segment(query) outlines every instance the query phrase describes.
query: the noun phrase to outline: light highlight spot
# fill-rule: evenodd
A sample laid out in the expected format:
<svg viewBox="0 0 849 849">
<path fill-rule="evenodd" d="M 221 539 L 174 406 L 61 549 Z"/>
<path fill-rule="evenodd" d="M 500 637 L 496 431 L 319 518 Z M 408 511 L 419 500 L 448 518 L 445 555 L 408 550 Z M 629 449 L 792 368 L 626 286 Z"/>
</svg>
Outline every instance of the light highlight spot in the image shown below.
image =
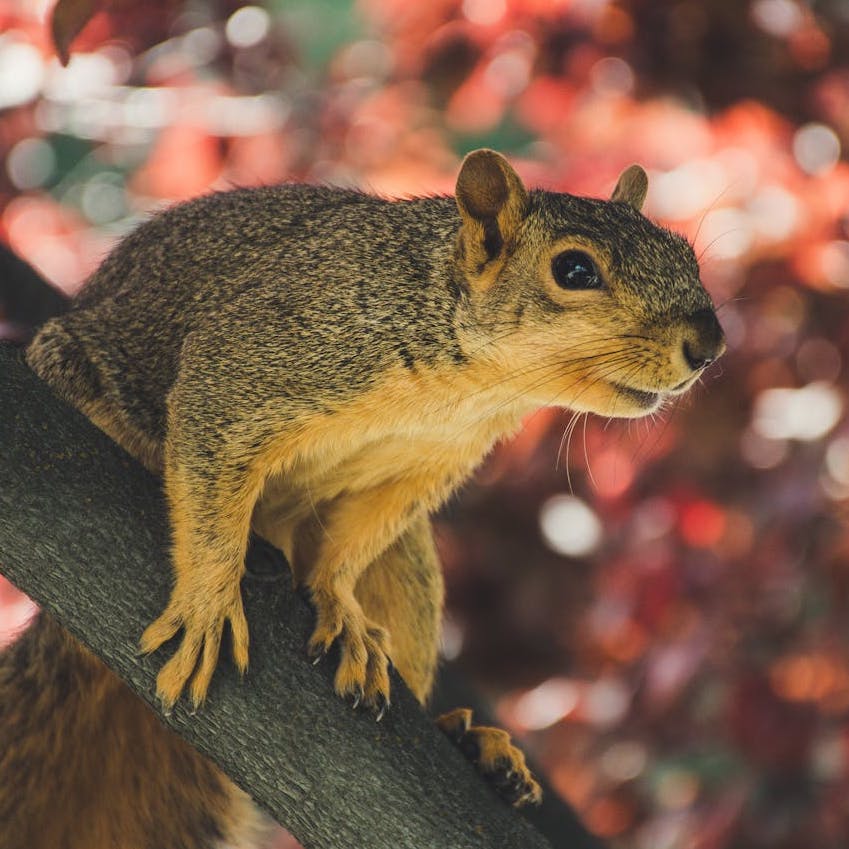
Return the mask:
<svg viewBox="0 0 849 849">
<path fill-rule="evenodd" d="M 580 694 L 578 685 L 564 678 L 552 678 L 524 694 L 517 700 L 514 710 L 515 719 L 526 729 L 537 730 L 549 727 L 569 714 L 578 704 Z"/>
<path fill-rule="evenodd" d="M 843 408 L 841 397 L 833 385 L 823 382 L 813 382 L 799 389 L 775 388 L 765 390 L 756 397 L 752 426 L 757 433 L 764 437 L 777 440 L 792 439 L 803 441 L 814 441 L 826 435 L 839 421 Z"/>
<path fill-rule="evenodd" d="M 257 6 L 244 6 L 234 12 L 227 21 L 225 28 L 225 34 L 229 43 L 236 48 L 250 48 L 260 43 L 268 34 L 270 27 L 270 17 L 266 10 Z"/>
<path fill-rule="evenodd" d="M 579 498 L 569 495 L 555 495 L 543 504 L 540 513 L 540 527 L 545 542 L 551 549 L 560 554 L 573 557 L 579 557 L 589 554 L 599 546 L 602 538 L 602 528 L 601 523 L 594 511 Z"/>
<path fill-rule="evenodd" d="M 841 152 L 841 147 L 839 138 L 833 129 L 823 124 L 814 122 L 806 124 L 798 129 L 794 135 L 792 145 L 793 154 L 801 169 L 812 176 L 820 176 L 830 171 L 838 162 Z"/>
</svg>

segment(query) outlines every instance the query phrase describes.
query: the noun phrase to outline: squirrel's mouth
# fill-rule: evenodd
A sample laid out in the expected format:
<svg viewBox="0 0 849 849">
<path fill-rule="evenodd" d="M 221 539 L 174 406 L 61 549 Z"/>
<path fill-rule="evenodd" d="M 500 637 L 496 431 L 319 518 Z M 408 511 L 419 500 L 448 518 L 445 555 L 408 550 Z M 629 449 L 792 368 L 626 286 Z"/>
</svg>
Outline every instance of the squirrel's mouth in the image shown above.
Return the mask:
<svg viewBox="0 0 849 849">
<path fill-rule="evenodd" d="M 610 383 L 616 391 L 627 398 L 641 408 L 649 409 L 657 407 L 663 398 L 663 393 L 640 390 L 617 383 Z"/>
</svg>

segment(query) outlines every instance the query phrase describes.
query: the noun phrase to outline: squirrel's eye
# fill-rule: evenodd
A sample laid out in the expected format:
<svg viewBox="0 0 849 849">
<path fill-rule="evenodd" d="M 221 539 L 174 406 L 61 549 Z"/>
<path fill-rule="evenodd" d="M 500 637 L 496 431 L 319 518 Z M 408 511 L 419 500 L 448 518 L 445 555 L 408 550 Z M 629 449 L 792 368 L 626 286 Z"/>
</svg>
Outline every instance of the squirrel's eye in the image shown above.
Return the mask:
<svg viewBox="0 0 849 849">
<path fill-rule="evenodd" d="M 556 255 L 552 261 L 552 272 L 557 285 L 565 289 L 590 289 L 599 288 L 602 284 L 599 272 L 593 260 L 586 253 L 576 250 L 569 250 Z"/>
</svg>

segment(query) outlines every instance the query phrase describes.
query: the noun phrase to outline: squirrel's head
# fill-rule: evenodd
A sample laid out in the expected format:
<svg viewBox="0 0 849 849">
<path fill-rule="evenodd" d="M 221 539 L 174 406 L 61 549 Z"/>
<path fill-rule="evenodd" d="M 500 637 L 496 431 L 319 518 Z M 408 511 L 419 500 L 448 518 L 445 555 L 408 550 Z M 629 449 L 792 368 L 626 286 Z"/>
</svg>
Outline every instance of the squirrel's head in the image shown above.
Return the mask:
<svg viewBox="0 0 849 849">
<path fill-rule="evenodd" d="M 609 202 L 538 190 L 528 192 L 504 157 L 490 150 L 478 150 L 465 157 L 457 182 L 456 199 L 462 221 L 455 257 L 465 296 L 460 316 L 461 340 L 468 358 L 489 363 L 514 393 L 535 404 L 564 406 L 609 416 L 636 417 L 655 411 L 668 396 L 684 393 L 725 349 L 724 337 L 710 298 L 700 282 L 698 263 L 690 244 L 682 237 L 652 223 L 640 211 L 649 183 L 641 167 L 632 165 L 621 175 Z"/>
</svg>

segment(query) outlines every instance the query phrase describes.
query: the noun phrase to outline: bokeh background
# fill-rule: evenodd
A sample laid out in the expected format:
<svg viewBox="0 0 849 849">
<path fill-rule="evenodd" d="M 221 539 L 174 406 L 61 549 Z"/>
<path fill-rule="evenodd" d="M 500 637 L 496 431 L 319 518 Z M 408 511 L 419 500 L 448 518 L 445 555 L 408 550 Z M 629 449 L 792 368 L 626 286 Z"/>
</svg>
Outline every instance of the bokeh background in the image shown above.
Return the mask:
<svg viewBox="0 0 849 849">
<path fill-rule="evenodd" d="M 507 153 L 528 184 L 606 197 L 621 169 L 638 160 L 651 174 L 646 214 L 686 234 L 694 243 L 728 338 L 729 352 L 690 396 L 651 421 L 624 423 L 582 419 L 567 440 L 568 412 L 540 411 L 516 439 L 502 446 L 435 522 L 449 587 L 443 651 L 489 696 L 502 723 L 517 735 L 592 830 L 618 849 L 836 849 L 849 845 L 849 510 L 849 430 L 846 375 L 849 333 L 849 4 L 843 0 L 427 0 L 271 0 L 264 4 L 111 0 L 75 4 L 101 9 L 75 41 L 69 65 L 61 66 L 49 35 L 50 0 L 0 0 L 0 238 L 64 291 L 74 292 L 119 237 L 157 208 L 216 188 L 291 180 L 326 181 L 396 196 L 451 191 L 461 155 L 483 144 Z M 0 583 L 0 633 L 8 641 L 32 613 L 32 605 Z M 21 338 L 12 313 L 0 303 L 0 335 Z"/>
</svg>

